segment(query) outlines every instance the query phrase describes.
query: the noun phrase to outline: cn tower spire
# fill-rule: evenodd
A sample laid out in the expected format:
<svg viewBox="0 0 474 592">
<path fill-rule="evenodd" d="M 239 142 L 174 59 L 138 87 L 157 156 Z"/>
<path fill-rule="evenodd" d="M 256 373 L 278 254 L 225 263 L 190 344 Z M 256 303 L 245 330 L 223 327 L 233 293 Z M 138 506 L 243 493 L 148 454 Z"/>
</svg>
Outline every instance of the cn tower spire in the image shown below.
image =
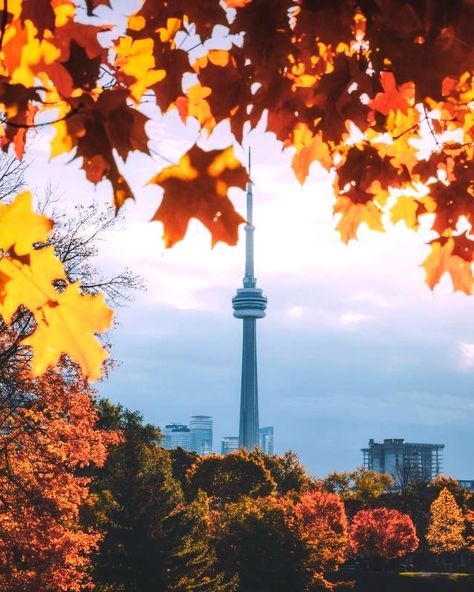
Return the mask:
<svg viewBox="0 0 474 592">
<path fill-rule="evenodd" d="M 267 299 L 263 294 L 262 289 L 256 288 L 256 279 L 254 275 L 254 236 L 255 228 L 253 224 L 253 185 L 250 179 L 251 167 L 249 149 L 249 180 L 247 184 L 247 222 L 245 226 L 245 243 L 246 247 L 245 272 L 243 280 L 243 288 L 237 289 L 237 294 L 233 297 L 232 302 L 235 317 L 243 320 L 242 372 L 240 410 L 239 441 L 239 447 L 251 450 L 259 444 L 259 422 L 258 399 L 256 329 L 256 320 L 264 317 L 267 303 Z"/>
</svg>

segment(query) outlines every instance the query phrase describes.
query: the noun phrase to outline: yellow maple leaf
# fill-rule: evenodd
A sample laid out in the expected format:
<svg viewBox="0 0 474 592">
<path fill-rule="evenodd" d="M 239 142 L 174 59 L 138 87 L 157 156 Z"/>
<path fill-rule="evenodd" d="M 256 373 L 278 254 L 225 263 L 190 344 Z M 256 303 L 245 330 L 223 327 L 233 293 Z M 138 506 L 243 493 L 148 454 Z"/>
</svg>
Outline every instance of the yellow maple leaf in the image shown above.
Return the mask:
<svg viewBox="0 0 474 592">
<path fill-rule="evenodd" d="M 418 226 L 417 214 L 418 204 L 416 200 L 411 197 L 405 196 L 400 196 L 394 205 L 390 210 L 390 217 L 393 224 L 395 224 L 400 221 L 404 222 L 408 228 L 417 228 Z"/>
<path fill-rule="evenodd" d="M 328 146 L 323 140 L 322 133 L 318 132 L 314 137 L 306 124 L 299 123 L 294 130 L 292 143 L 297 150 L 292 160 L 292 167 L 299 182 L 303 184 L 309 173 L 309 169 L 312 162 L 317 161 L 328 171 L 333 164 L 330 152 Z"/>
<path fill-rule="evenodd" d="M 345 243 L 352 239 L 356 238 L 356 234 L 359 226 L 364 222 L 371 230 L 384 231 L 381 219 L 381 212 L 372 201 L 365 204 L 359 203 L 354 203 L 348 198 L 343 196 L 338 198 L 334 207 L 334 212 L 342 215 L 336 227 L 341 236 L 341 240 Z"/>
<path fill-rule="evenodd" d="M 115 47 L 116 55 L 116 66 L 124 74 L 136 80 L 129 85 L 133 99 L 138 103 L 148 88 L 164 79 L 166 75 L 166 71 L 162 69 L 155 69 L 155 58 L 153 54 L 154 40 L 150 38 L 135 40 L 128 36 L 120 37 L 119 43 Z"/>
<path fill-rule="evenodd" d="M 6 322 L 11 322 L 14 315 L 20 305 L 26 306 L 35 316 L 46 306 L 56 306 L 58 293 L 53 284 L 55 280 L 65 279 L 64 268 L 55 255 L 52 246 L 31 252 L 24 260 L 13 257 L 5 257 L 0 260 L 0 272 L 8 279 L 3 288 L 3 292 L 1 312 Z"/>
<path fill-rule="evenodd" d="M 24 192 L 17 195 L 14 201 L 9 205 L 0 204 L 0 224 L 1 228 L 0 239 L 0 249 L 7 251 L 14 247 L 16 255 L 22 256 L 30 252 L 32 247 L 36 243 L 45 243 L 49 233 L 53 225 L 52 221 L 45 216 L 37 214 L 32 211 L 32 200 L 30 192 Z"/>
<path fill-rule="evenodd" d="M 445 272 L 450 274 L 453 285 L 454 291 L 461 291 L 467 294 L 471 294 L 473 289 L 473 282 L 472 265 L 468 262 L 457 255 L 453 255 L 454 243 L 454 239 L 450 238 L 442 245 L 438 242 L 431 243 L 431 252 L 421 265 L 426 271 L 425 281 L 432 290 L 439 283 Z"/>
<path fill-rule="evenodd" d="M 64 292 L 58 295 L 57 306 L 52 307 L 48 306 L 43 309 L 43 317 L 38 322 L 34 331 L 23 343 L 32 347 L 34 352 L 32 363 L 32 371 L 35 376 L 42 373 L 50 366 L 56 364 L 63 353 L 67 354 L 79 364 L 84 376 L 92 380 L 100 379 L 102 364 L 108 355 L 95 336 L 95 333 L 100 333 L 110 328 L 112 320 L 112 311 L 105 303 L 103 294 L 94 296 L 80 294 L 79 283 L 68 285 Z"/>
<path fill-rule="evenodd" d="M 17 196 L 11 205 L 0 205 L 0 249 L 3 253 L 0 259 L 0 313 L 7 322 L 11 322 L 19 306 L 26 307 L 32 314 L 36 322 L 35 331 L 22 342 L 33 348 L 33 373 L 38 374 L 46 370 L 49 365 L 56 363 L 62 353 L 70 355 L 80 366 L 85 376 L 91 379 L 99 379 L 102 364 L 107 355 L 94 334 L 105 331 L 111 325 L 112 311 L 105 305 L 103 295 L 95 297 L 81 294 L 79 284 L 67 285 L 62 293 L 55 288 L 55 281 L 60 280 L 66 281 L 66 275 L 62 264 L 55 254 L 53 247 L 38 248 L 38 244 L 47 242 L 52 223 L 47 217 L 33 213 L 31 206 L 31 195 L 25 192 Z"/>
</svg>

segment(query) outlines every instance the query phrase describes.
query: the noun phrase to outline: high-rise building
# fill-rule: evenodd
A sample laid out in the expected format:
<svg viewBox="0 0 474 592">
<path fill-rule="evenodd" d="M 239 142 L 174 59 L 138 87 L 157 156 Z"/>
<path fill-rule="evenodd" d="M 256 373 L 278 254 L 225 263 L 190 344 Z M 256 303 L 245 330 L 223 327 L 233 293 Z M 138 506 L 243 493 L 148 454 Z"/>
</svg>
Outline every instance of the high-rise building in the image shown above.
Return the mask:
<svg viewBox="0 0 474 592">
<path fill-rule="evenodd" d="M 239 436 L 228 436 L 222 438 L 221 443 L 221 454 L 227 454 L 239 450 Z"/>
<path fill-rule="evenodd" d="M 445 444 L 408 443 L 401 439 L 384 439 L 383 443 L 377 443 L 371 438 L 367 448 L 361 449 L 363 456 L 363 464 L 365 468 L 381 473 L 388 473 L 392 475 L 397 487 L 405 487 L 408 483 L 420 480 L 429 481 L 441 473 L 442 465 L 442 452 Z"/>
<path fill-rule="evenodd" d="M 237 289 L 237 294 L 233 297 L 232 302 L 235 317 L 243 320 L 242 376 L 241 385 L 239 439 L 239 446 L 248 450 L 252 449 L 259 444 L 259 423 L 257 369 L 256 320 L 264 317 L 268 299 L 263 294 L 262 289 L 256 288 L 256 279 L 254 275 L 254 240 L 252 184 L 249 180 L 247 187 L 247 223 L 245 227 L 246 238 L 245 242 L 246 246 L 245 273 L 243 280 L 243 288 Z"/>
<path fill-rule="evenodd" d="M 274 429 L 271 425 L 267 427 L 263 427 L 259 429 L 259 446 L 260 450 L 266 454 L 273 455 L 274 453 Z"/>
<path fill-rule="evenodd" d="M 212 417 L 203 415 L 191 416 L 190 424 L 191 438 L 191 447 L 194 452 L 201 455 L 209 454 L 212 452 L 213 440 L 213 430 Z"/>
<path fill-rule="evenodd" d="M 191 430 L 187 425 L 174 422 L 165 425 L 163 447 L 167 449 L 173 449 L 179 447 L 189 451 L 192 451 L 191 440 Z"/>
</svg>

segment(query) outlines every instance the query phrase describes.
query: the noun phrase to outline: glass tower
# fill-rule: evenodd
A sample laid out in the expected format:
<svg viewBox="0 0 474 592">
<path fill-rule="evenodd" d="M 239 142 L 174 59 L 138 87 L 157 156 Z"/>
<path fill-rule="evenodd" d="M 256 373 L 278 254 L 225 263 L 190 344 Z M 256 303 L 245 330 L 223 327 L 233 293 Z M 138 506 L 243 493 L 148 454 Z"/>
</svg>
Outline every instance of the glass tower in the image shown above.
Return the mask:
<svg viewBox="0 0 474 592">
<path fill-rule="evenodd" d="M 213 425 L 211 416 L 199 415 L 191 416 L 190 425 L 192 450 L 198 454 L 203 455 L 212 453 L 213 439 Z"/>
</svg>

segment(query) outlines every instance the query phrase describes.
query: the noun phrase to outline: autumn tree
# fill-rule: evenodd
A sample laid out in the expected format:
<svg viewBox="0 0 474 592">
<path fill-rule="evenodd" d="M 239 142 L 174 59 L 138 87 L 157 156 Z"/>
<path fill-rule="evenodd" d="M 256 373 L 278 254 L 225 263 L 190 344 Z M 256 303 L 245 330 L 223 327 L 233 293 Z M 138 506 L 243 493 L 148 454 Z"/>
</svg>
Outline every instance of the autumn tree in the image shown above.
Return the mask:
<svg viewBox="0 0 474 592">
<path fill-rule="evenodd" d="M 270 472 L 266 467 L 262 459 L 243 449 L 230 454 L 224 455 L 213 454 L 199 457 L 189 470 L 187 474 L 187 490 L 191 498 L 196 496 L 199 490 L 206 492 L 217 506 L 231 502 L 237 502 L 242 496 L 257 497 L 265 497 L 275 492 L 276 486 Z"/>
<path fill-rule="evenodd" d="M 343 502 L 339 496 L 320 490 L 304 493 L 296 505 L 296 511 L 300 521 L 300 531 L 302 539 L 308 552 L 306 560 L 308 572 L 312 574 L 314 585 L 324 585 L 326 581 L 324 576 L 326 572 L 334 572 L 345 562 L 348 548 L 348 524 Z"/>
<path fill-rule="evenodd" d="M 254 590 L 260 592 L 304 592 L 308 579 L 304 566 L 306 556 L 304 543 L 297 528 L 293 527 L 298 519 L 293 501 L 287 497 L 256 498 L 244 497 L 237 502 L 227 504 L 223 510 L 213 514 L 213 524 L 214 540 L 220 565 L 228 575 L 237 574 L 239 581 L 239 592 L 249 592 Z"/>
<path fill-rule="evenodd" d="M 466 544 L 468 549 L 474 554 L 474 510 L 468 510 L 466 513 L 465 518 L 467 530 L 466 535 Z"/>
<path fill-rule="evenodd" d="M 428 285 L 434 287 L 445 273 L 450 274 L 455 290 L 472 293 L 473 242 L 471 238 L 474 134 L 472 123 L 474 53 L 472 46 L 474 7 L 471 0 L 440 0 L 436 2 L 353 0 L 210 0 L 204 3 L 144 1 L 136 13 L 130 15 L 124 30 L 103 36 L 111 25 L 95 16 L 111 3 L 107 0 L 28 0 L 5 3 L 0 20 L 0 101 L 2 113 L 2 148 L 23 156 L 30 128 L 52 126 L 51 157 L 67 153 L 79 160 L 87 178 L 93 184 L 109 180 L 117 209 L 133 195 L 122 166 L 134 151 L 158 160 L 151 183 L 163 188 L 163 198 L 152 219 L 163 223 L 165 244 L 169 247 L 184 237 L 191 217 L 197 219 L 210 230 L 212 242 L 236 243 L 240 218 L 226 194 L 230 186 L 243 187 L 248 176 L 233 152 L 247 142 L 247 132 L 262 124 L 291 154 L 296 178 L 303 184 L 314 161 L 333 173 L 337 227 L 344 242 L 356 237 L 360 224 L 382 231 L 387 220 L 417 230 L 422 220 L 431 226 L 430 253 L 423 264 Z M 171 111 L 196 130 L 200 143 L 190 146 L 178 161 L 163 166 L 163 155 L 150 148 L 148 120 L 141 103 L 155 104 L 158 119 Z M 15 305 L 37 310 L 25 291 L 17 292 L 6 269 L 2 269 L 1 286 Z M 207 152 L 205 141 L 221 122 L 230 130 L 226 147 Z M 12 251 L 9 261 L 26 276 L 36 269 L 49 269 L 47 262 L 22 260 Z M 52 339 L 39 322 L 28 344 L 34 348 Z M 59 312 L 49 302 L 67 303 L 58 297 L 41 302 L 41 314 L 53 315 Z M 34 367 L 38 373 L 52 363 L 47 359 Z M 46 284 L 61 278 L 58 267 Z M 32 229 L 32 218 L 24 218 L 24 228 Z M 1 307 L 9 322 L 9 308 Z"/>
<path fill-rule="evenodd" d="M 314 484 L 314 480 L 309 476 L 296 453 L 292 451 L 288 451 L 281 455 L 273 455 L 265 454 L 258 448 L 252 452 L 252 456 L 261 460 L 269 472 L 275 483 L 278 494 L 284 495 L 290 492 L 302 493 L 311 488 Z"/>
<path fill-rule="evenodd" d="M 350 534 L 350 542 L 352 550 L 355 554 L 360 554 L 372 561 L 391 559 L 397 558 L 413 552 L 417 549 L 419 542 L 412 520 L 408 515 L 392 509 L 382 507 L 380 508 L 360 510 L 354 517 L 351 523 Z"/>
<path fill-rule="evenodd" d="M 465 544 L 465 540 L 463 534 L 465 526 L 462 512 L 455 500 L 453 495 L 445 487 L 431 505 L 431 516 L 426 539 L 431 551 L 436 554 L 449 554 L 461 550 Z"/>
<path fill-rule="evenodd" d="M 122 590 L 126 592 L 190 592 L 197 589 L 206 592 L 232 592 L 235 587 L 231 577 L 228 581 L 215 568 L 215 558 L 207 535 L 209 514 L 206 495 L 200 493 L 191 503 L 186 504 L 178 481 L 173 477 L 171 456 L 168 451 L 159 446 L 161 435 L 158 429 L 150 424 L 144 424 L 140 415 L 105 401 L 99 401 L 100 426 L 122 432 L 124 441 L 112 450 L 104 467 L 95 472 L 91 498 L 83 511 L 83 523 L 99 530 L 102 536 L 94 563 L 94 578 L 100 590 Z"/>
<path fill-rule="evenodd" d="M 237 502 L 231 503 L 213 514 L 213 526 L 215 543 L 220 564 L 229 573 L 236 571 L 239 578 L 239 592 L 286 592 L 290 590 L 298 592 L 333 589 L 325 575 L 335 570 L 344 561 L 347 544 L 347 521 L 341 500 L 335 495 L 320 491 L 304 493 L 298 502 L 290 495 L 255 498 L 243 497 Z"/>
<path fill-rule="evenodd" d="M 96 394 L 90 387 L 77 366 L 62 355 L 54 368 L 36 379 L 30 374 L 31 350 L 23 344 L 35 327 L 35 315 L 23 308 L 16 310 L 13 306 L 10 323 L 0 321 L 0 471 L 2 492 L 0 542 L 3 568 L 1 576 L 2 589 L 6 591 L 66 591 L 81 590 L 90 584 L 90 558 L 100 538 L 99 532 L 80 526 L 78 509 L 88 496 L 90 480 L 87 471 L 104 463 L 108 446 L 118 441 L 118 435 L 113 431 L 105 432 L 96 425 L 97 417 L 93 404 Z M 15 206 L 2 205 L 0 212 L 5 218 L 12 216 L 12 231 L 19 230 L 16 255 L 26 258 L 45 257 L 54 262 L 54 251 L 61 252 L 61 244 L 70 246 L 62 252 L 71 277 L 61 277 L 62 285 L 50 286 L 58 295 L 80 278 L 100 276 L 92 261 L 96 239 L 101 233 L 91 227 L 97 212 L 91 209 L 75 227 L 75 232 L 68 236 L 70 227 L 61 233 L 61 223 L 57 226 L 53 235 L 47 233 L 51 225 L 44 216 L 35 216 L 39 241 L 34 242 L 34 236 L 22 232 L 22 216 L 28 215 L 27 201 L 21 202 L 15 215 Z M 21 260 L 7 254 L 18 289 L 29 286 L 31 300 L 37 303 L 46 287 L 40 274 L 33 276 L 23 275 Z M 130 295 L 135 275 L 122 276 L 128 279 L 120 285 L 124 296 Z M 18 171 L 10 162 L 10 171 L 17 171 L 10 181 L 18 186 L 22 181 Z M 97 294 L 107 285 L 108 277 L 97 289 Z M 11 235 L 2 235 L 2 241 L 11 240 Z M 19 255 L 25 248 L 30 254 Z M 48 318 L 54 324 L 56 319 Z"/>
<path fill-rule="evenodd" d="M 79 507 L 88 497 L 90 480 L 83 472 L 89 468 L 102 466 L 105 461 L 108 446 L 119 441 L 117 432 L 98 429 L 92 399 L 94 393 L 79 374 L 76 367 L 64 361 L 58 367 L 50 370 L 39 378 L 30 378 L 25 367 L 23 375 L 17 372 L 8 382 L 0 382 L 0 419 L 2 428 L 0 433 L 0 559 L 2 566 L 0 573 L 0 587 L 6 592 L 79 592 L 90 586 L 90 559 L 100 537 L 98 532 L 81 526 L 79 519 Z"/>
<path fill-rule="evenodd" d="M 322 480 L 322 484 L 325 489 L 330 492 L 336 493 L 346 500 L 352 499 L 357 500 L 363 503 L 367 503 L 376 499 L 393 486 L 393 479 L 389 474 L 385 474 L 363 468 L 359 468 L 351 472 L 334 472 L 329 474 Z"/>
</svg>

